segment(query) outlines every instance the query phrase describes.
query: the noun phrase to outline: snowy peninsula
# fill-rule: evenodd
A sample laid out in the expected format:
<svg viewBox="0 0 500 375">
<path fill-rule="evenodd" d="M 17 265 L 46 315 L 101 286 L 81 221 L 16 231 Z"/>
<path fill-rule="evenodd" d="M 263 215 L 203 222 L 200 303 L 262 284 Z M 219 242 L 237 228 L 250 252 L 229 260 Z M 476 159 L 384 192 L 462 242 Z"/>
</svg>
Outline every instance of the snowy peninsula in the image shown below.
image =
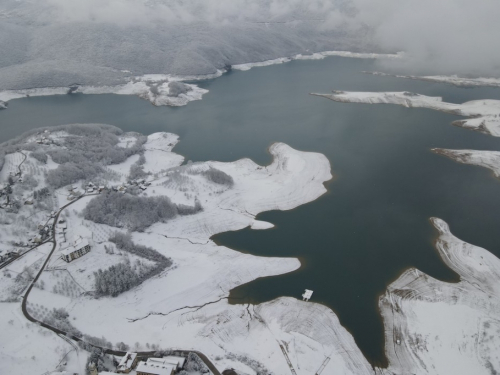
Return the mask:
<svg viewBox="0 0 500 375">
<path fill-rule="evenodd" d="M 441 97 L 432 97 L 409 92 L 356 92 L 334 91 L 332 94 L 326 94 L 312 93 L 311 95 L 323 97 L 334 101 L 346 103 L 387 104 L 395 104 L 407 107 L 427 108 L 457 115 L 464 116 L 469 118 L 465 120 L 454 121 L 452 124 L 458 126 L 477 131 L 494 136 L 500 137 L 500 101 L 487 99 L 470 101 L 462 104 L 458 104 L 443 102 Z"/>
<path fill-rule="evenodd" d="M 456 150 L 435 148 L 431 150 L 434 152 L 446 156 L 460 163 L 481 166 L 492 170 L 496 177 L 500 178 L 500 152 L 496 151 L 472 150 Z"/>
<path fill-rule="evenodd" d="M 431 219 L 440 234 L 436 246 L 444 261 L 462 277 L 458 284 L 442 283 L 414 269 L 404 272 L 379 300 L 386 331 L 386 350 L 390 367 L 373 369 L 334 313 L 323 305 L 285 297 L 257 305 L 230 305 L 227 298 L 231 289 L 258 278 L 291 272 L 301 267 L 298 259 L 251 256 L 216 244 L 209 239 L 213 234 L 249 227 L 262 230 L 273 226 L 254 218 L 265 210 L 287 210 L 312 201 L 326 192 L 323 183 L 331 178 L 330 164 L 323 154 L 297 151 L 280 142 L 269 147 L 274 161 L 266 167 L 247 159 L 226 163 L 212 161 L 183 164 L 184 158 L 172 151 L 179 139 L 174 133 L 155 133 L 146 137 L 136 133 L 124 133 L 116 127 L 86 124 L 35 130 L 2 145 L 0 181 L 3 189 L 0 203 L 2 264 L 0 297 L 3 319 L 1 344 L 7 356 L 0 364 L 1 372 L 40 371 L 69 373 L 80 372 L 93 360 L 102 371 L 113 368 L 109 354 L 88 351 L 95 347 L 117 351 L 132 350 L 146 352 L 196 351 L 203 353 L 219 372 L 232 367 L 242 374 L 284 374 L 292 369 L 298 375 L 318 372 L 352 374 L 459 373 L 452 369 L 467 369 L 468 373 L 487 374 L 500 369 L 498 325 L 500 260 L 485 250 L 463 242 L 452 235 L 443 220 Z M 39 355 L 39 346 L 54 354 Z M 26 323 L 26 317 L 45 326 Z M 57 338 L 54 329 L 66 334 Z"/>
<path fill-rule="evenodd" d="M 259 166 L 247 158 L 230 163 L 208 162 L 182 165 L 184 159 L 172 151 L 179 137 L 168 133 L 158 133 L 145 137 L 136 133 L 123 133 L 117 128 L 101 125 L 71 125 L 33 131 L 2 145 L 1 171 L 2 193 L 0 214 L 2 218 L 1 251 L 8 259 L 0 274 L 2 279 L 0 295 L 5 307 L 22 322 L 20 300 L 35 276 L 41 272 L 26 300 L 27 313 L 35 319 L 62 330 L 89 343 L 98 343 L 111 349 L 135 345 L 136 350 L 183 348 L 201 350 L 221 369 L 232 367 L 246 373 L 266 368 L 275 373 L 283 373 L 288 367 L 286 355 L 305 373 L 313 371 L 319 359 L 331 358 L 329 367 L 344 367 L 348 369 L 369 368 L 350 335 L 327 308 L 287 298 L 256 306 L 229 305 L 226 298 L 232 288 L 260 277 L 290 272 L 301 266 L 297 259 L 255 257 L 216 245 L 209 239 L 213 234 L 250 226 L 259 229 L 271 228 L 272 224 L 254 220 L 258 213 L 273 209 L 288 210 L 313 200 L 326 192 L 323 183 L 331 178 L 329 161 L 321 154 L 297 151 L 282 143 L 272 145 L 270 151 L 275 160 L 268 166 Z M 61 340 L 58 351 L 65 354 L 67 371 L 80 371 L 86 361 L 74 354 L 83 353 Z M 25 331 L 31 342 L 47 346 L 54 333 L 29 325 Z M 306 316 L 313 313 L 326 319 L 312 332 L 307 320 L 293 318 L 287 314 L 291 309 Z M 36 357 L 33 362 L 34 369 L 55 370 L 60 357 Z M 2 361 L 2 371 L 26 371 L 23 354 L 17 360 Z M 65 257 L 83 242 L 90 245 L 90 251 L 69 262 Z M 129 275 L 129 284 L 120 284 L 109 278 L 117 273 Z M 295 352 L 282 352 L 282 342 L 295 341 Z M 128 214 L 124 215 L 118 210 L 106 211 L 110 204 L 122 206 Z M 12 355 L 8 340 L 1 345 Z M 334 334 L 325 335 L 325 323 Z M 46 267 L 41 265 L 49 257 Z"/>
</svg>

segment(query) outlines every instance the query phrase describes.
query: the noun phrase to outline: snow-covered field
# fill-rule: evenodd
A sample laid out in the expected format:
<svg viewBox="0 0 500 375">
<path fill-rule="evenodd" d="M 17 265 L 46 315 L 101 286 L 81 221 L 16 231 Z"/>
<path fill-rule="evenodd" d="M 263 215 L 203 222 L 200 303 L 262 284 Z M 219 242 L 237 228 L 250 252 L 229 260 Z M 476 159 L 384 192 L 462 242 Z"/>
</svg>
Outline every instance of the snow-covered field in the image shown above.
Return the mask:
<svg viewBox="0 0 500 375">
<path fill-rule="evenodd" d="M 70 373 L 81 372 L 85 364 L 87 357 L 86 353 L 81 351 L 75 351 L 73 347 L 54 333 L 26 320 L 21 311 L 20 303 L 9 303 L 1 302 L 0 307 L 0 374 L 41 374 L 64 369 Z M 62 363 L 67 363 L 62 367 L 58 367 Z"/>
<path fill-rule="evenodd" d="M 269 210 L 288 210 L 314 200 L 326 192 L 323 183 L 331 178 L 329 162 L 323 154 L 297 151 L 282 143 L 275 143 L 269 148 L 274 160 L 269 166 L 261 166 L 248 159 L 225 163 L 212 161 L 181 165 L 184 159 L 172 151 L 179 139 L 171 133 L 156 133 L 149 136 L 138 151 L 144 154 L 144 169 L 149 172 L 150 185 L 135 194 L 141 197 L 168 196 L 175 203 L 190 206 L 200 203 L 204 210 L 188 215 L 179 215 L 165 222 L 152 225 L 142 232 L 132 232 L 132 242 L 143 245 L 172 260 L 172 264 L 133 288 L 114 296 L 95 296 L 94 272 L 128 262 L 135 269 L 154 267 L 155 262 L 119 249 L 108 239 L 116 232 L 126 230 L 86 220 L 81 213 L 97 194 L 93 192 L 62 209 L 56 232 L 65 231 L 67 237 L 82 236 L 92 241 L 91 252 L 67 264 L 59 257 L 64 243 L 59 244 L 28 298 L 28 309 L 40 319 L 46 319 L 54 308 L 67 310 L 69 324 L 84 334 L 104 338 L 111 343 L 124 342 L 138 350 L 148 350 L 152 345 L 165 349 L 190 349 L 203 351 L 219 369 L 234 368 L 242 374 L 272 373 L 285 374 L 292 370 L 298 375 L 314 374 L 323 367 L 323 374 L 471 374 L 490 374 L 500 370 L 500 320 L 500 260 L 487 251 L 461 241 L 450 233 L 448 226 L 440 219 L 431 220 L 440 233 L 436 246 L 444 261 L 461 276 L 461 281 L 455 285 L 435 280 L 415 269 L 404 272 L 379 300 L 386 331 L 386 351 L 389 361 L 388 369 L 373 369 L 333 312 L 325 306 L 285 296 L 259 305 L 230 305 L 227 299 L 231 289 L 261 277 L 268 277 L 294 271 L 301 266 L 298 259 L 257 257 L 217 245 L 210 239 L 214 234 L 247 227 L 260 230 L 271 228 L 273 224 L 255 220 L 256 214 Z M 36 367 L 55 371 L 68 343 L 33 325 L 16 326 L 4 319 L 6 335 L 1 336 L 5 371 L 18 371 L 38 345 L 56 355 L 45 354 Z M 12 263 L 1 273 L 2 299 L 16 302 L 2 303 L 2 316 L 19 316 L 19 298 L 53 246 L 48 243 Z M 136 153 L 123 162 L 112 166 L 121 181 L 109 180 L 108 184 L 124 184 L 132 164 L 139 160 Z M 85 352 L 76 349 L 66 360 L 66 371 L 82 372 L 86 359 Z M 117 136 L 117 147 L 130 148 L 138 137 L 134 132 Z M 64 187 L 55 190 L 54 209 L 67 204 L 68 190 Z M 46 134 L 49 150 L 62 146 L 50 142 L 52 135 L 60 140 L 69 134 L 60 131 Z M 375 101 L 392 102 L 401 100 L 398 94 L 376 97 Z M 7 157 L 11 169 L 21 162 L 15 153 Z M 46 167 L 53 170 L 59 166 L 48 157 Z M 20 351 L 21 339 L 30 341 L 28 349 Z M 45 187 L 44 174 L 32 174 Z M 22 332 L 16 340 L 9 339 L 14 332 Z M 35 142 L 37 135 L 31 135 L 26 141 Z M 373 96 L 367 95 L 360 100 L 374 100 Z M 32 210 L 29 205 L 19 210 Z M 27 152 L 30 164 L 33 155 Z M 14 193 L 21 187 L 16 183 Z"/>
<path fill-rule="evenodd" d="M 199 349 L 211 358 L 218 357 L 227 366 L 248 370 L 248 366 L 232 354 L 244 356 L 262 363 L 277 373 L 286 372 L 287 364 L 279 345 L 284 339 L 291 341 L 303 358 L 293 357 L 306 373 L 314 367 L 317 357 L 323 360 L 334 351 L 334 346 L 353 345 L 352 338 L 335 319 L 329 323 L 332 330 L 338 330 L 342 340 L 329 339 L 327 343 L 320 342 L 310 346 L 316 341 L 303 334 L 280 332 L 281 328 L 270 328 L 251 315 L 244 317 L 247 307 L 228 305 L 226 299 L 232 288 L 260 277 L 276 275 L 292 271 L 301 266 L 297 259 L 255 257 L 216 245 L 208 238 L 216 233 L 253 226 L 263 229 L 270 227 L 270 223 L 255 222 L 254 217 L 260 212 L 272 209 L 290 209 L 315 199 L 326 191 L 322 183 L 331 178 L 329 161 L 321 154 L 299 152 L 283 144 L 274 144 L 270 151 L 275 158 L 270 166 L 260 166 L 247 159 L 229 163 L 208 162 L 195 164 L 177 169 L 184 159 L 170 151 L 177 142 L 177 136 L 165 133 L 149 135 L 145 145 L 146 169 L 160 176 L 144 194 L 153 195 L 168 195 L 175 201 L 186 203 L 186 195 L 197 196 L 205 210 L 194 215 L 178 217 L 164 224 L 156 224 L 144 233 L 134 233 L 133 239 L 136 243 L 150 246 L 174 261 L 174 267 L 134 289 L 117 297 L 97 299 L 81 296 L 55 294 L 50 290 L 56 279 L 46 274 L 42 279 L 49 288 L 32 290 L 28 302 L 50 308 L 63 307 L 69 312 L 74 326 L 87 334 L 106 337 L 109 341 L 139 342 L 144 349 L 147 344 L 157 344 L 164 348 Z M 67 269 L 75 281 L 87 290 L 91 285 L 90 271 L 108 265 L 111 259 L 119 259 L 118 254 L 108 255 L 99 248 L 66 266 L 59 260 L 51 261 L 50 268 Z M 234 187 L 222 188 L 205 180 L 199 173 L 210 168 L 221 170 L 234 178 Z M 203 334 L 213 322 L 226 316 L 233 317 L 220 327 L 225 336 L 219 337 Z M 174 172 L 184 174 L 185 178 L 169 185 L 169 168 Z M 68 228 L 82 224 L 77 215 L 66 215 Z M 299 310 L 308 305 L 291 299 L 285 303 Z M 331 365 L 338 363 L 348 367 L 354 364 L 342 364 L 349 359 L 339 356 Z M 267 312 L 270 327 L 277 325 L 268 307 Z M 256 323 L 257 327 L 243 337 L 238 335 L 252 326 Z M 335 317 L 328 309 L 321 307 L 329 318 Z M 96 233 L 100 225 L 92 223 L 92 232 Z M 77 210 L 86 203 L 82 200 L 75 206 Z M 149 160 L 163 156 L 164 162 Z M 305 353 L 311 353 L 311 361 Z"/>
<path fill-rule="evenodd" d="M 329 367 L 350 369 L 348 373 L 355 373 L 360 366 L 368 374 L 369 365 L 355 346 L 351 335 L 343 329 L 333 313 L 325 307 L 286 298 L 258 306 L 228 305 L 227 298 L 232 288 L 260 277 L 272 276 L 296 270 L 301 265 L 297 259 L 256 257 L 216 245 L 209 239 L 213 234 L 248 227 L 261 230 L 273 227 L 271 223 L 254 220 L 257 213 L 274 209 L 288 210 L 314 200 L 326 192 L 323 183 L 332 177 L 328 160 L 321 154 L 297 151 L 282 143 L 271 145 L 270 152 L 275 159 L 269 166 L 260 166 L 247 158 L 226 164 L 213 161 L 180 166 L 184 158 L 171 151 L 178 141 L 178 136 L 167 133 L 158 133 L 148 136 L 142 148 L 145 159 L 144 170 L 150 173 L 151 184 L 141 195 L 146 197 L 167 195 L 175 202 L 192 206 L 197 199 L 204 209 L 193 215 L 179 216 L 165 223 L 157 223 L 142 233 L 133 232 L 133 242 L 153 248 L 173 261 L 173 265 L 140 285 L 115 297 L 90 297 L 94 289 L 93 272 L 121 263 L 125 258 L 132 264 L 147 261 L 115 249 L 110 252 L 104 246 L 114 247 L 107 239 L 118 229 L 85 220 L 80 214 L 93 196 L 84 197 L 60 212 L 66 223 L 57 225 L 57 233 L 65 227 L 65 238 L 81 236 L 91 238 L 93 247 L 90 253 L 70 263 L 63 262 L 58 256 L 65 243 L 59 243 L 44 272 L 29 296 L 28 305 L 43 312 L 62 307 L 70 314 L 70 323 L 84 333 L 114 342 L 139 343 L 139 348 L 146 350 L 146 344 L 167 348 L 197 349 L 207 354 L 220 368 L 233 367 L 250 374 L 266 367 L 277 374 L 289 371 L 284 349 L 299 374 L 307 374 L 330 356 Z M 8 273 L 13 273 L 44 259 L 51 246 L 49 242 L 46 251 L 38 249 L 8 267 Z M 123 163 L 106 166 L 122 177 L 118 183 L 123 183 L 137 157 L 133 154 Z M 217 170 L 231 178 L 231 185 L 212 182 L 206 173 Z M 55 191 L 57 206 L 68 204 L 68 193 L 64 187 Z M 118 137 L 118 147 L 130 147 L 136 138 L 131 133 Z M 317 315 L 321 325 L 311 331 L 311 321 L 306 316 Z M 15 168 L 21 160 L 11 155 L 8 164 Z M 64 131 L 44 134 L 62 139 Z M 47 167 L 58 168 L 56 164 L 48 157 Z M 325 324 L 334 334 L 325 336 Z M 27 140 L 34 143 L 39 137 L 31 136 Z M 40 173 L 40 186 L 46 186 Z M 52 150 L 57 146 L 49 141 Z"/>
</svg>

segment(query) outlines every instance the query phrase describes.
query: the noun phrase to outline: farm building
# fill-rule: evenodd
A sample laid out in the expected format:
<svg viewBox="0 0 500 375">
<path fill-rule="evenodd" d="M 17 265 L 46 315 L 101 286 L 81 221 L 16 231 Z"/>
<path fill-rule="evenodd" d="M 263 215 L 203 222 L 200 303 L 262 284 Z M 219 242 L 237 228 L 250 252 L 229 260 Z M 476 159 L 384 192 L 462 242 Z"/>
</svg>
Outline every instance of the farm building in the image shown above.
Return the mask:
<svg viewBox="0 0 500 375">
<path fill-rule="evenodd" d="M 137 375 L 173 375 L 177 366 L 167 362 L 162 358 L 150 358 L 145 362 L 140 362 L 136 369 Z"/>
<path fill-rule="evenodd" d="M 121 360 L 118 366 L 117 367 L 117 373 L 129 373 L 136 365 L 138 360 L 137 353 L 135 353 L 127 352 L 126 354 Z"/>
<path fill-rule="evenodd" d="M 73 242 L 70 246 L 66 248 L 61 251 L 61 258 L 67 262 L 70 262 L 88 253 L 91 249 L 91 245 L 87 239 L 80 238 Z"/>
</svg>

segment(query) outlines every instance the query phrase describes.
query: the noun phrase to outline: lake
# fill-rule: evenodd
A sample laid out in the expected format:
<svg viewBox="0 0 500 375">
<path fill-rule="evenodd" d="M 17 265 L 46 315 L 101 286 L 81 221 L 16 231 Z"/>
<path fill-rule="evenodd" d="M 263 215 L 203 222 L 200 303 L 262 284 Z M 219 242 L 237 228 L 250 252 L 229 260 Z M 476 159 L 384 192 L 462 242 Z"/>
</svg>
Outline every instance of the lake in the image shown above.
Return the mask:
<svg viewBox="0 0 500 375">
<path fill-rule="evenodd" d="M 277 227 L 264 231 L 244 230 L 219 234 L 213 238 L 217 243 L 240 251 L 262 256 L 299 257 L 303 268 L 290 274 L 259 279 L 234 289 L 229 297 L 232 303 L 265 302 L 280 296 L 300 297 L 305 288 L 314 290 L 312 301 L 324 304 L 334 310 L 343 326 L 351 332 L 361 350 L 374 365 L 385 365 L 383 326 L 376 302 L 387 286 L 409 267 L 415 267 L 440 280 L 457 282 L 457 275 L 444 265 L 433 246 L 437 234 L 428 219 L 435 215 L 448 222 L 453 233 L 463 240 L 483 247 L 500 257 L 500 235 L 498 229 L 500 210 L 500 183 L 487 169 L 459 164 L 429 151 L 432 147 L 500 150 L 500 139 L 449 125 L 458 117 L 425 109 L 410 109 L 392 105 L 345 104 L 307 95 L 311 92 L 350 91 L 410 91 L 433 96 L 443 96 L 444 100 L 458 103 L 475 99 L 500 99 L 500 90 L 492 88 L 465 89 L 442 84 L 368 75 L 360 72 L 378 69 L 373 61 L 332 57 L 319 61 L 299 61 L 242 72 L 234 71 L 214 80 L 199 82 L 199 86 L 211 90 L 203 99 L 180 108 L 156 107 L 136 97 L 112 95 L 72 95 L 28 98 L 10 101 L 8 110 L 0 111 L 0 143 L 32 128 L 71 123 L 108 123 L 126 130 L 149 134 L 160 130 L 180 134 L 181 142 L 174 150 L 192 161 L 218 160 L 232 161 L 246 156 L 263 165 L 271 161 L 267 148 L 275 141 L 285 142 L 296 149 L 324 153 L 331 162 L 334 179 L 327 184 L 328 193 L 315 201 L 290 211 L 274 211 L 261 214 L 258 219 L 272 222 Z"/>
</svg>

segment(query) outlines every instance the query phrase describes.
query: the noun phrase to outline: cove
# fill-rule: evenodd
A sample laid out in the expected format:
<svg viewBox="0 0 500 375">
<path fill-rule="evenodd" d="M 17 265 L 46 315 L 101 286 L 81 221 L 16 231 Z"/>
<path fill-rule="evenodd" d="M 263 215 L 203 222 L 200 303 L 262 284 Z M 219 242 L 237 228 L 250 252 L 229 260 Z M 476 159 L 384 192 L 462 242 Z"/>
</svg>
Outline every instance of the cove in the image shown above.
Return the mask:
<svg viewBox="0 0 500 375">
<path fill-rule="evenodd" d="M 4 141 L 32 128 L 71 123 L 99 122 L 118 126 L 125 130 L 148 134 L 158 131 L 169 131 L 180 135 L 182 142 L 173 150 L 194 161 L 216 160 L 227 161 L 248 157 L 261 164 L 270 163 L 267 147 L 275 141 L 284 142 L 299 150 L 321 152 L 330 160 L 334 179 L 327 184 L 328 193 L 315 201 L 290 211 L 274 211 L 261 214 L 258 219 L 272 222 L 277 227 L 266 231 L 244 230 L 219 234 L 212 239 L 219 244 L 241 251 L 264 256 L 298 257 L 304 266 L 291 274 L 260 279 L 233 289 L 230 298 L 232 303 L 259 303 L 281 296 L 299 297 L 305 288 L 314 290 L 312 301 L 324 304 L 333 309 L 365 355 L 375 365 L 385 366 L 383 324 L 377 306 L 378 297 L 406 268 L 415 267 L 440 280 L 456 282 L 456 275 L 442 263 L 433 245 L 436 234 L 427 219 L 434 215 L 448 222 L 453 233 L 463 240 L 485 248 L 500 257 L 498 218 L 500 210 L 500 183 L 487 169 L 459 164 L 429 151 L 432 147 L 500 150 L 500 139 L 449 125 L 458 117 L 425 109 L 410 109 L 388 105 L 344 104 L 310 96 L 308 92 L 328 92 L 333 89 L 352 91 L 411 91 L 430 96 L 443 96 L 444 100 L 457 103 L 475 99 L 500 99 L 500 90 L 492 88 L 463 89 L 441 84 L 367 75 L 360 71 L 376 70 L 374 61 L 333 57 L 318 61 L 299 61 L 242 72 L 231 72 L 217 79 L 197 83 L 211 91 L 201 100 L 179 108 L 155 107 L 139 98 L 113 95 L 73 95 L 29 98 L 10 101 L 8 110 L 0 111 L 0 141 Z"/>
</svg>

